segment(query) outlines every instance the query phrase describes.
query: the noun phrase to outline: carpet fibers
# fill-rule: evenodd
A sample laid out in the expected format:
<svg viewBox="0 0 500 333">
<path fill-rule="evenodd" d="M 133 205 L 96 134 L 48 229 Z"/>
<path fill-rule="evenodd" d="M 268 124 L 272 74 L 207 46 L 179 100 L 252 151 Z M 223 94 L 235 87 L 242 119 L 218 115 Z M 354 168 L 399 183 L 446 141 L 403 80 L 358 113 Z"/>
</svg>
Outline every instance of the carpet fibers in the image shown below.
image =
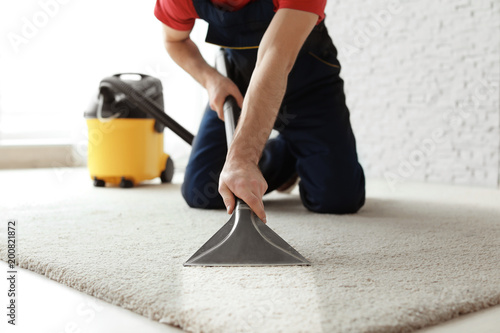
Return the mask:
<svg viewBox="0 0 500 333">
<path fill-rule="evenodd" d="M 0 171 L 1 194 L 0 205 L 2 219 L 18 219 L 19 265 L 91 295 L 158 321 L 174 325 L 193 332 L 408 332 L 500 303 L 500 190 L 405 183 L 392 192 L 383 181 L 369 181 L 367 205 L 357 214 L 342 216 L 315 214 L 304 209 L 297 194 L 273 194 L 265 198 L 269 226 L 314 264 L 309 267 L 204 268 L 200 267 L 183 268 L 182 264 L 228 220 L 226 212 L 189 209 L 182 199 L 178 184 L 150 184 L 131 189 L 109 188 L 94 188 L 84 169 L 44 169 L 46 170 Z M 3 240 L 0 245 L 0 258 L 6 259 L 6 246 Z M 5 236 L 6 223 L 2 223 L 0 233 Z"/>
</svg>

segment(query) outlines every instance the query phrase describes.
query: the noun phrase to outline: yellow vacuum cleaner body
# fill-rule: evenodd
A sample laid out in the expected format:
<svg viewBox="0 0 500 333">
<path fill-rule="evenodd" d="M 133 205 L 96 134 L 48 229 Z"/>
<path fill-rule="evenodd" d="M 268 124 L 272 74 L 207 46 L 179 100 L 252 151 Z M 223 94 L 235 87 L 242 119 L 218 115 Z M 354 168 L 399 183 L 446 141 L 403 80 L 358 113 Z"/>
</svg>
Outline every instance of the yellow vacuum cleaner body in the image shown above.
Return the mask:
<svg viewBox="0 0 500 333">
<path fill-rule="evenodd" d="M 145 96 L 163 108 L 163 96 L 161 83 L 158 79 L 137 73 L 139 79 L 133 80 L 123 80 L 139 92 L 135 100 L 120 92 L 111 85 L 102 83 L 97 100 L 85 114 L 88 130 L 88 169 L 95 186 L 101 187 L 109 184 L 127 188 L 135 185 L 143 181 L 160 177 L 162 182 L 170 182 L 173 175 L 173 163 L 170 157 L 163 150 L 163 134 L 164 126 L 150 115 L 142 111 L 138 105 L 141 101 L 141 96 Z M 122 80 L 122 73 L 114 76 Z"/>
</svg>

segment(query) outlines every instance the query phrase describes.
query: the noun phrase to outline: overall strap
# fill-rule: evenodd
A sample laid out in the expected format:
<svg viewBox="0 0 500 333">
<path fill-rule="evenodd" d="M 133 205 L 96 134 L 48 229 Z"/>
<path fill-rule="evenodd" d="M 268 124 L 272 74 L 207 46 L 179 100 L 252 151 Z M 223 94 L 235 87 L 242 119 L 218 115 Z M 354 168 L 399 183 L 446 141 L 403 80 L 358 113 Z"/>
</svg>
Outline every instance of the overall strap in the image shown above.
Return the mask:
<svg viewBox="0 0 500 333">
<path fill-rule="evenodd" d="M 257 0 L 249 3 L 239 10 L 231 12 L 217 8 L 210 0 L 193 0 L 193 3 L 199 17 L 209 23 L 208 32 L 206 38 L 206 42 L 227 48 L 242 49 L 257 48 L 266 30 L 274 15 L 274 6 L 272 0 Z"/>
</svg>

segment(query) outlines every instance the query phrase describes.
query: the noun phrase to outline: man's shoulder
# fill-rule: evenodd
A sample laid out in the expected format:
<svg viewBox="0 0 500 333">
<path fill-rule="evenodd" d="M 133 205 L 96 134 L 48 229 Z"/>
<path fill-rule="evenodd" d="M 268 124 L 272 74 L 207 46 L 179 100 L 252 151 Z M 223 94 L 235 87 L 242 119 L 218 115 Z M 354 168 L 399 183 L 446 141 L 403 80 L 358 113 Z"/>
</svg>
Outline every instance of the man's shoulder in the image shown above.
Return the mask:
<svg viewBox="0 0 500 333">
<path fill-rule="evenodd" d="M 199 17 L 194 7 L 193 0 L 157 0 L 154 13 L 155 15 L 161 22 L 170 27 L 177 30 L 190 30 L 193 28 L 195 19 Z"/>
</svg>

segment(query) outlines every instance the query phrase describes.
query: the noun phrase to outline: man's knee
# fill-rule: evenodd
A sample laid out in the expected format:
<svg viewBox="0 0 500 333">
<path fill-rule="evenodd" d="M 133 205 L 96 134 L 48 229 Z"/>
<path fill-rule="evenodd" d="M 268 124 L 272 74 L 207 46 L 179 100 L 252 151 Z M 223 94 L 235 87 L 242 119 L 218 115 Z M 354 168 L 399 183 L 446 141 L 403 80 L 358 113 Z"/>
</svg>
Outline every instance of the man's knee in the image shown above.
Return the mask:
<svg viewBox="0 0 500 333">
<path fill-rule="evenodd" d="M 314 212 L 322 213 L 339 214 L 353 214 L 357 212 L 364 205 L 365 199 L 365 194 L 363 189 L 363 193 L 354 195 L 328 195 L 328 192 L 322 197 L 309 202 L 304 202 L 304 205 L 310 210 Z"/>
<path fill-rule="evenodd" d="M 185 180 L 181 188 L 181 192 L 186 202 L 190 207 L 194 208 L 213 209 L 224 208 L 223 200 L 222 199 L 218 192 L 218 187 L 217 183 L 213 181 L 209 181 L 204 183 L 197 183 L 187 180 Z"/>
<path fill-rule="evenodd" d="M 365 204 L 365 185 L 364 178 L 363 176 L 357 184 L 338 184 L 314 191 L 308 192 L 301 186 L 300 191 L 303 204 L 308 209 L 314 212 L 336 214 L 352 214 L 357 212 Z"/>
</svg>

